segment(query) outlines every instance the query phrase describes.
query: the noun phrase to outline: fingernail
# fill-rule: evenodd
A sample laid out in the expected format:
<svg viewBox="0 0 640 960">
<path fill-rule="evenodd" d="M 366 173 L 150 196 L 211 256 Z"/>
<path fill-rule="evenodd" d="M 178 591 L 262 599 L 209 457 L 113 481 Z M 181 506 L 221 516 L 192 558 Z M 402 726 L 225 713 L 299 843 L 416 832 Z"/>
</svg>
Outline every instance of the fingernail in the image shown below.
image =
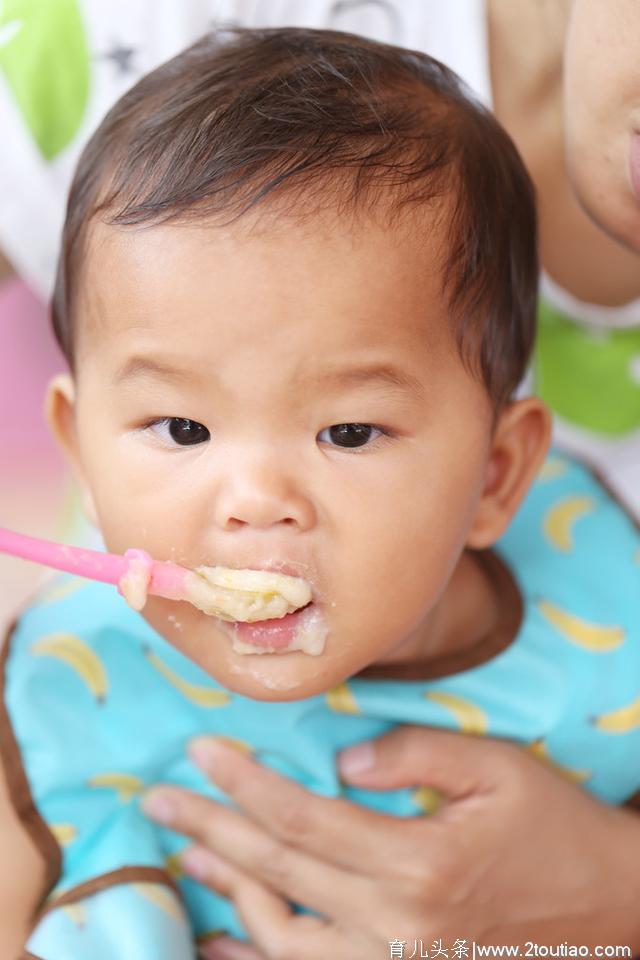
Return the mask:
<svg viewBox="0 0 640 960">
<path fill-rule="evenodd" d="M 233 942 L 228 936 L 216 937 L 208 943 L 200 946 L 198 952 L 199 960 L 224 960 L 230 955 L 225 950 L 225 943 Z"/>
<path fill-rule="evenodd" d="M 152 790 L 145 794 L 141 799 L 141 807 L 144 813 L 148 815 L 151 819 L 164 824 L 169 824 L 175 819 L 176 811 L 174 802 L 163 792 L 159 790 Z"/>
<path fill-rule="evenodd" d="M 345 776 L 354 776 L 370 770 L 374 767 L 375 761 L 375 754 L 372 742 L 364 742 L 353 747 L 349 747 L 340 754 L 338 760 L 338 767 L 341 774 Z"/>
<path fill-rule="evenodd" d="M 188 754 L 195 764 L 202 769 L 208 771 L 214 768 L 216 764 L 216 744 L 214 740 L 204 737 L 200 737 L 191 741 L 188 746 Z"/>
<path fill-rule="evenodd" d="M 219 873 L 224 864 L 218 857 L 208 851 L 198 847 L 189 847 L 180 857 L 180 862 L 184 870 L 191 876 L 199 880 L 204 880 Z"/>
<path fill-rule="evenodd" d="M 229 937 L 225 936 L 214 940 L 208 945 L 201 948 L 200 957 L 204 960 L 259 960 L 258 954 L 247 944 L 233 939 Z"/>
</svg>

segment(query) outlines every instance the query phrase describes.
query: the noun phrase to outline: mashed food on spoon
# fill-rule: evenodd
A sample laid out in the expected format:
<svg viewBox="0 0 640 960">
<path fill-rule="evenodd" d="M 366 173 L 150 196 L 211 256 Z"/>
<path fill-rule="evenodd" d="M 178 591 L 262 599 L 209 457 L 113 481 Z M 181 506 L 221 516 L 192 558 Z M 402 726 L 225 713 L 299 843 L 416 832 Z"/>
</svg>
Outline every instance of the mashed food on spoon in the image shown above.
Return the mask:
<svg viewBox="0 0 640 960">
<path fill-rule="evenodd" d="M 305 580 L 277 572 L 202 566 L 186 574 L 184 583 L 185 599 L 207 614 L 232 622 L 254 622 L 283 617 L 308 604 L 312 598 L 311 586 Z"/>
<path fill-rule="evenodd" d="M 185 572 L 179 598 L 188 601 L 206 614 L 230 622 L 254 622 L 280 618 L 308 604 L 312 598 L 311 588 L 307 581 L 297 577 L 271 571 L 201 566 Z M 118 586 L 127 603 L 135 610 L 141 610 L 145 605 L 153 567 L 153 560 L 145 551 L 132 549 L 124 553 L 129 561 L 127 572 L 121 577 Z"/>
</svg>

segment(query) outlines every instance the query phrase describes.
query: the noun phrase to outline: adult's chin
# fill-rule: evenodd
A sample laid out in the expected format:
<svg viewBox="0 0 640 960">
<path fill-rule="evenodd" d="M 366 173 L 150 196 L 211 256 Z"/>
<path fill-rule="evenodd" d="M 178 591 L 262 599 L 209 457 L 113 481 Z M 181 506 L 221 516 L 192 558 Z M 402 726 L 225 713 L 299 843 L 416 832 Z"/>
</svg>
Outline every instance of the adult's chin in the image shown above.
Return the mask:
<svg viewBox="0 0 640 960">
<path fill-rule="evenodd" d="M 596 226 L 627 249 L 640 254 L 640 148 L 635 136 L 630 138 L 626 152 L 622 149 L 616 152 L 617 156 L 602 155 L 591 160 L 576 147 L 570 151 L 567 161 L 569 177 L 574 192 L 583 210 Z"/>
</svg>

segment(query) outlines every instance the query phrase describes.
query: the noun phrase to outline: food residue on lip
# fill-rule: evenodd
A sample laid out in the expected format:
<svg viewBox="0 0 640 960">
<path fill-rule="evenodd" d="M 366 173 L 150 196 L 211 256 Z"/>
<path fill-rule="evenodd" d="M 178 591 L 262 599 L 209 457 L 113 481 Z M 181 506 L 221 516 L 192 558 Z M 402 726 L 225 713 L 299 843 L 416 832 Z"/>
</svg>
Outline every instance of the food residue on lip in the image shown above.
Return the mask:
<svg viewBox="0 0 640 960">
<path fill-rule="evenodd" d="M 303 579 L 272 571 L 200 566 L 186 574 L 184 582 L 184 598 L 208 615 L 230 622 L 253 622 L 281 618 L 308 604 L 313 599 L 310 584 Z"/>
<path fill-rule="evenodd" d="M 230 633 L 233 651 L 241 655 L 252 654 L 281 654 L 297 651 L 313 656 L 318 656 L 323 653 L 327 637 L 329 633 L 329 627 L 320 609 L 313 604 L 300 612 L 298 621 L 295 626 L 295 631 L 291 639 L 285 643 L 269 644 L 268 637 L 258 644 L 248 642 L 239 638 L 237 626 L 231 626 Z"/>
</svg>

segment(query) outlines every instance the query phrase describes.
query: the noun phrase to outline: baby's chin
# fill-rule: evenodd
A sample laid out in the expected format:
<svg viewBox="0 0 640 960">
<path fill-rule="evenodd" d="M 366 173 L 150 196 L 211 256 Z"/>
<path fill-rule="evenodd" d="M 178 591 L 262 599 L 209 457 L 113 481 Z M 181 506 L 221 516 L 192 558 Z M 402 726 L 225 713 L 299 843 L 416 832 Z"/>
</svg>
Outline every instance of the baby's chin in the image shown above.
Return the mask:
<svg viewBox="0 0 640 960">
<path fill-rule="evenodd" d="M 329 649 L 322 656 L 314 657 L 300 651 L 237 654 L 228 641 L 215 651 L 209 649 L 187 650 L 178 641 L 173 644 L 201 666 L 203 670 L 229 691 L 254 700 L 277 702 L 299 700 L 325 694 L 328 690 L 342 682 L 345 676 L 344 667 L 332 657 Z"/>
<path fill-rule="evenodd" d="M 323 694 L 361 667 L 344 663 L 344 654 L 350 645 L 338 643 L 336 637 L 327 624 L 322 632 L 322 643 L 311 644 L 312 652 L 297 649 L 258 647 L 252 653 L 244 630 L 245 639 L 239 642 L 233 625 L 205 615 L 186 604 L 151 598 L 142 613 L 147 621 L 164 639 L 203 669 L 210 676 L 229 691 L 256 700 L 281 702 L 304 699 Z"/>
</svg>

